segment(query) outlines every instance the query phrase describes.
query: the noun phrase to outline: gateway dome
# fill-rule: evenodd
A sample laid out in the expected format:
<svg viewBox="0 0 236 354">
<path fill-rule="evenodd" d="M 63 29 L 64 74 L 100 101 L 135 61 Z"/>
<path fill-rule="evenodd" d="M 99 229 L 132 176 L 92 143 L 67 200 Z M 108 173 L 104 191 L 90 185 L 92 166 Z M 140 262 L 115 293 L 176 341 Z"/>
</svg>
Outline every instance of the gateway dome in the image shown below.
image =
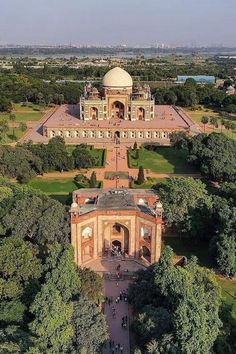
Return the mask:
<svg viewBox="0 0 236 354">
<path fill-rule="evenodd" d="M 106 73 L 103 79 L 103 85 L 104 87 L 117 88 L 132 88 L 133 84 L 133 82 L 132 78 L 127 71 L 126 71 L 119 67 L 115 67 Z"/>
</svg>

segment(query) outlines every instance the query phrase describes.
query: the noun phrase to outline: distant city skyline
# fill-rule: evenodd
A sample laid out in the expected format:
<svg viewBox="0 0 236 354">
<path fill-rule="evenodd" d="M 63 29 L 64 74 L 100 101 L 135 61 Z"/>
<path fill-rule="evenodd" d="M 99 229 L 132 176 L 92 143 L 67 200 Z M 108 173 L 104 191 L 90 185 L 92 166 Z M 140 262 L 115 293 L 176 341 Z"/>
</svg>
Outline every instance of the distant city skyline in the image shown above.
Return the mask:
<svg viewBox="0 0 236 354">
<path fill-rule="evenodd" d="M 88 45 L 105 46 L 109 45 L 146 46 L 154 46 L 158 43 L 170 46 L 222 46 L 236 47 L 236 27 L 234 26 L 236 9 L 236 0 L 167 0 L 163 1 L 155 0 L 120 0 L 116 2 L 109 0 L 91 0 L 87 2 L 80 0 L 30 0 L 0 0 L 1 17 L 0 26 L 0 44 L 37 45 L 47 45 L 72 44 L 77 46 Z"/>
</svg>

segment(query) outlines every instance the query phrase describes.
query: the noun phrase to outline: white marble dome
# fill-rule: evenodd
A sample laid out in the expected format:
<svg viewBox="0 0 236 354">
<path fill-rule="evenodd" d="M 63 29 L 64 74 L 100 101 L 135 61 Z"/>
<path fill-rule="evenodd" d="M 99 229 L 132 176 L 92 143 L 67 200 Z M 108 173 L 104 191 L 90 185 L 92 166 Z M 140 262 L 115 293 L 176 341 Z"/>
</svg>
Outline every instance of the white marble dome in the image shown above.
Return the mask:
<svg viewBox="0 0 236 354">
<path fill-rule="evenodd" d="M 103 85 L 104 87 L 113 88 L 132 88 L 133 84 L 133 82 L 132 78 L 127 71 L 119 67 L 115 67 L 106 73 L 103 79 Z"/>
</svg>

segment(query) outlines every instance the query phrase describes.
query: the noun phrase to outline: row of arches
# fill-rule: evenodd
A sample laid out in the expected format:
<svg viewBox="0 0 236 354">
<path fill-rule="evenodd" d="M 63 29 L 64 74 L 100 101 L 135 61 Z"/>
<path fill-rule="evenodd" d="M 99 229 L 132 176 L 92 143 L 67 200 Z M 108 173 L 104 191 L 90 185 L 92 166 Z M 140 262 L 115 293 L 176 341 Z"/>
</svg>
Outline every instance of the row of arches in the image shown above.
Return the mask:
<svg viewBox="0 0 236 354">
<path fill-rule="evenodd" d="M 106 257 L 109 253 L 114 256 L 123 255 L 128 255 L 130 250 L 129 251 L 130 243 L 130 234 L 129 229 L 125 226 L 119 223 L 115 223 L 111 226 L 110 241 L 104 239 L 104 248 L 103 253 Z M 94 242 L 93 237 L 93 228 L 90 226 L 86 226 L 82 231 L 81 236 L 82 234 L 82 254 L 83 262 L 90 259 L 88 258 L 93 258 L 93 251 L 94 247 L 93 242 Z M 141 243 L 139 251 L 139 257 L 144 257 L 147 261 L 151 262 L 151 255 L 150 248 L 148 244 L 150 245 L 151 232 L 150 228 L 146 227 L 147 226 L 142 226 L 140 232 L 141 230 L 141 237 L 147 242 Z"/>
<path fill-rule="evenodd" d="M 113 133 L 112 131 L 99 131 L 95 130 L 91 131 L 83 130 L 68 130 L 64 131 L 60 130 L 51 130 L 46 133 L 48 137 L 53 138 L 51 137 L 59 136 L 67 138 L 84 138 L 88 139 L 93 138 L 91 139 L 98 138 L 105 138 L 103 139 L 109 138 L 107 139 L 112 138 L 117 137 L 115 138 L 134 139 L 169 139 L 171 132 L 161 131 L 127 131 L 129 130 L 123 131 L 117 131 Z"/>
<path fill-rule="evenodd" d="M 112 103 L 110 113 L 112 118 L 115 118 L 124 119 L 125 115 L 125 106 L 122 102 L 118 101 L 116 101 Z M 98 120 L 99 116 L 99 111 L 97 107 L 93 106 L 94 107 L 90 107 L 89 114 L 90 118 L 93 120 Z M 145 120 L 145 109 L 142 107 L 138 107 L 136 111 L 136 116 L 138 119 L 139 120 Z"/>
</svg>

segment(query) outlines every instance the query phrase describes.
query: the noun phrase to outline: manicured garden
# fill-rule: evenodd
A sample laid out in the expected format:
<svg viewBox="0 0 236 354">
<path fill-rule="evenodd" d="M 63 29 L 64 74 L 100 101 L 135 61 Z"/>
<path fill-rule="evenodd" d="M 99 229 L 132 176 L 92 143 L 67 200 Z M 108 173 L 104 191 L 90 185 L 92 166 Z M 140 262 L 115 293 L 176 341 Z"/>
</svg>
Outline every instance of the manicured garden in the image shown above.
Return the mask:
<svg viewBox="0 0 236 354">
<path fill-rule="evenodd" d="M 158 173 L 192 173 L 196 172 L 193 167 L 188 164 L 187 159 L 188 154 L 187 150 L 180 150 L 170 147 L 163 147 L 155 146 L 155 151 L 151 151 L 144 148 L 139 149 L 138 157 L 137 159 L 136 151 L 130 149 L 128 152 L 128 162 L 130 168 L 136 168 L 141 166 L 145 169 L 149 169 L 151 171 Z"/>
<path fill-rule="evenodd" d="M 76 175 L 75 179 L 69 178 L 47 178 L 37 177 L 31 180 L 27 185 L 31 187 L 39 190 L 53 198 L 58 200 L 64 204 L 71 204 L 71 198 L 70 196 L 73 191 L 82 188 L 90 188 L 89 179 L 82 175 Z M 99 189 L 102 185 L 101 182 L 98 182 Z"/>
<path fill-rule="evenodd" d="M 73 191 L 80 188 L 89 188 L 89 184 L 88 183 L 85 185 L 81 183 L 76 182 L 71 178 L 45 178 L 35 177 L 28 185 L 35 189 L 37 189 L 57 200 L 64 204 L 70 204 L 71 202 L 71 198 L 70 196 Z"/>
<path fill-rule="evenodd" d="M 192 118 L 192 120 L 199 124 L 202 128 L 204 126 L 201 122 L 202 117 L 205 116 L 209 118 L 209 120 L 208 126 L 212 127 L 212 130 L 218 132 L 222 132 L 227 136 L 231 138 L 236 139 L 236 132 L 230 129 L 228 130 L 223 127 L 221 123 L 222 118 L 225 122 L 231 122 L 236 120 L 236 115 L 234 114 L 224 113 L 226 114 L 221 114 L 218 112 L 211 109 L 206 108 L 202 106 L 202 107 L 196 110 L 184 109 L 187 114 Z M 210 121 L 210 120 L 213 117 L 218 119 L 218 128 L 211 126 Z"/>
<path fill-rule="evenodd" d="M 25 106 L 20 104 L 13 104 L 13 109 L 11 113 L 15 115 L 16 119 L 15 122 L 20 123 L 18 122 L 22 122 L 26 123 L 30 121 L 37 121 L 42 118 L 42 117 L 48 108 L 42 107 L 38 105 L 34 104 L 36 105 L 30 104 Z M 8 113 L 0 114 L 0 120 L 5 120 L 9 121 L 9 115 Z"/>
<path fill-rule="evenodd" d="M 14 128 L 14 137 L 13 134 L 13 130 L 11 127 L 5 137 L 4 142 L 4 143 L 9 144 L 7 143 L 12 143 L 19 140 L 25 133 L 25 131 L 23 131 L 18 127 L 16 128 Z"/>
<path fill-rule="evenodd" d="M 67 194 L 73 192 L 73 190 L 77 189 L 78 187 L 76 183 L 73 179 L 69 178 L 46 178 L 36 177 L 28 184 L 32 187 L 40 190 L 46 194 Z"/>
</svg>

